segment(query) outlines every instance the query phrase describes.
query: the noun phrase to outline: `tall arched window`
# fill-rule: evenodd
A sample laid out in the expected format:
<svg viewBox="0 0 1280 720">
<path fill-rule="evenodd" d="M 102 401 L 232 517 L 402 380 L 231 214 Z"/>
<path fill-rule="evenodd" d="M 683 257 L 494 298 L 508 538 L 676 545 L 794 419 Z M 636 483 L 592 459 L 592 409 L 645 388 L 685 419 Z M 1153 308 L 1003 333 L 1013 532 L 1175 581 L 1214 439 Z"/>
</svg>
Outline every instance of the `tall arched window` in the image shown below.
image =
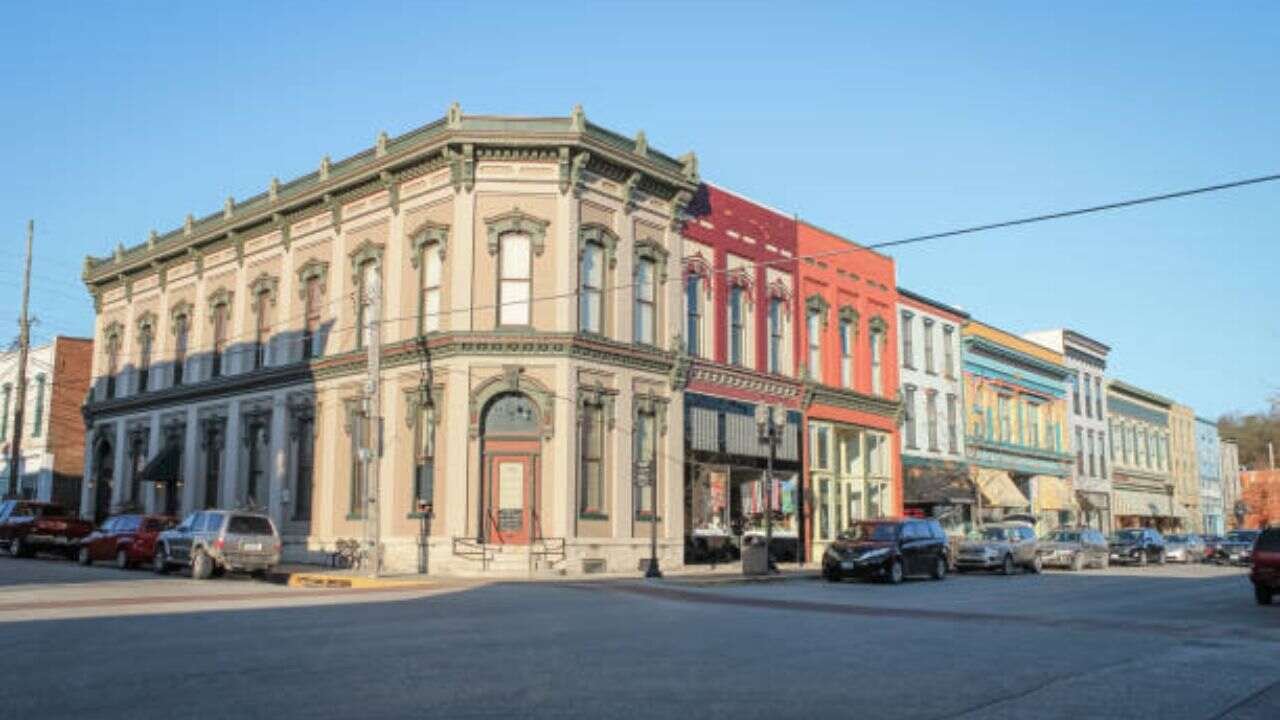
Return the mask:
<svg viewBox="0 0 1280 720">
<path fill-rule="evenodd" d="M 107 337 L 106 358 L 106 399 L 113 399 L 116 395 L 116 388 L 120 348 L 121 344 L 119 334 L 113 333 Z"/>
<path fill-rule="evenodd" d="M 423 333 L 438 332 L 441 327 L 441 302 L 443 265 L 440 246 L 434 243 L 423 247 L 420 271 L 422 329 Z"/>
<path fill-rule="evenodd" d="M 223 357 L 226 350 L 229 329 L 230 311 L 229 303 L 224 300 L 215 302 L 211 310 L 212 314 L 213 335 L 210 378 L 220 378 L 223 373 Z"/>
<path fill-rule="evenodd" d="M 654 344 L 656 318 L 655 301 L 656 297 L 655 280 L 655 263 L 651 258 L 641 257 L 637 259 L 634 276 L 634 319 L 633 335 L 635 343 Z"/>
<path fill-rule="evenodd" d="M 603 329 L 604 246 L 596 242 L 586 242 L 582 247 L 580 254 L 580 329 L 585 332 L 602 333 Z"/>
<path fill-rule="evenodd" d="M 185 314 L 180 314 L 175 317 L 174 324 L 175 345 L 173 365 L 173 386 L 179 386 L 183 384 L 189 341 L 189 317 Z"/>
<path fill-rule="evenodd" d="M 499 325 L 508 326 L 527 326 L 531 324 L 531 284 L 532 262 L 531 245 L 529 236 L 523 233 L 508 233 L 501 236 L 499 266 L 500 275 L 499 288 Z"/>
<path fill-rule="evenodd" d="M 768 371 L 775 374 L 782 374 L 783 327 L 786 303 L 784 299 L 777 297 L 772 297 L 769 301 L 768 324 L 769 339 L 768 354 Z"/>
<path fill-rule="evenodd" d="M 819 382 L 822 380 L 821 317 L 821 309 L 814 307 L 810 307 L 807 313 L 806 324 L 807 346 L 807 367 L 809 379 Z"/>
<path fill-rule="evenodd" d="M 149 377 L 153 344 L 153 330 L 149 324 L 144 324 L 139 327 L 139 371 L 137 393 L 143 393 L 147 391 L 149 384 Z"/>
<path fill-rule="evenodd" d="M 359 283 L 358 291 L 357 334 L 357 349 L 367 348 L 371 338 L 370 313 L 373 302 L 372 290 L 380 291 L 378 284 L 378 267 L 375 260 L 367 260 L 360 264 L 358 273 Z"/>
<path fill-rule="evenodd" d="M 745 290 L 742 286 L 736 285 L 731 287 L 729 291 L 728 315 L 728 325 L 729 335 L 728 339 L 729 363 L 735 365 L 742 365 L 744 360 L 745 328 Z"/>
<path fill-rule="evenodd" d="M 270 335 L 270 319 L 268 305 L 270 301 L 270 291 L 264 288 L 256 291 L 254 299 L 255 315 L 255 328 L 253 365 L 254 369 L 260 369 L 266 366 L 267 362 L 268 342 Z"/>
<path fill-rule="evenodd" d="M 699 274 L 690 273 L 686 280 L 686 336 L 688 352 L 694 356 L 701 356 L 701 334 L 703 285 L 705 281 Z"/>
</svg>

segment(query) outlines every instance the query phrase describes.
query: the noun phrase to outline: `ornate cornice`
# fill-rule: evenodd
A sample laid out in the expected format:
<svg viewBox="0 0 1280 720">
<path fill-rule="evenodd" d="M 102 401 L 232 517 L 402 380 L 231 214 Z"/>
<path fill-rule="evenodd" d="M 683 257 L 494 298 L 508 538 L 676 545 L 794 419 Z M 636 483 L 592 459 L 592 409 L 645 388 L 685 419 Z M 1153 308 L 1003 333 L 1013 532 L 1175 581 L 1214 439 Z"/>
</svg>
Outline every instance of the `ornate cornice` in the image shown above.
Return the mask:
<svg viewBox="0 0 1280 720">
<path fill-rule="evenodd" d="M 519 207 L 513 207 L 512 210 L 483 219 L 487 229 L 487 252 L 492 256 L 498 254 L 501 236 L 510 233 L 521 233 L 529 236 L 532 251 L 535 256 L 540 256 L 545 248 L 547 227 L 550 223 L 523 212 Z"/>
<path fill-rule="evenodd" d="M 803 398 L 803 385 L 801 381 L 777 376 L 771 376 L 736 367 L 709 363 L 699 360 L 692 360 L 688 375 L 688 381 L 716 385 L 721 387 L 789 400 L 798 404 Z"/>
<path fill-rule="evenodd" d="M 806 382 L 805 387 L 805 410 L 816 404 L 863 412 L 897 420 L 903 407 L 902 399 L 894 399 L 865 394 L 853 390 Z"/>
</svg>

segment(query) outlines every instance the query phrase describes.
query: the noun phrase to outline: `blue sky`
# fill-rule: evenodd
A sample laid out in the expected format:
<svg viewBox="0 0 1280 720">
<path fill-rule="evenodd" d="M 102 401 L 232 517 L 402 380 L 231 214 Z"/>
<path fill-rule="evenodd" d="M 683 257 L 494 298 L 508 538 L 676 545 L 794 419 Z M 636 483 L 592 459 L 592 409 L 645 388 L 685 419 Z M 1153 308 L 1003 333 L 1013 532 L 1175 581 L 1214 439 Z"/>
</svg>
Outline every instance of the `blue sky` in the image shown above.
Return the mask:
<svg viewBox="0 0 1280 720">
<path fill-rule="evenodd" d="M 628 135 L 643 127 L 652 145 L 674 154 L 696 150 L 704 177 L 860 241 L 871 242 L 1280 171 L 1280 3 L 919 4 L 900 11 L 881 4 L 717 3 L 504 4 L 492 1 L 454 4 L 276 3 L 7 3 L 0 11 L 0 159 L 0 242 L 11 262 L 0 265 L 0 341 L 16 335 L 21 243 L 28 216 L 38 221 L 33 297 L 37 336 L 90 333 L 93 312 L 78 278 L 81 259 L 180 225 L 185 214 L 216 211 L 226 196 L 246 197 L 263 190 L 273 175 L 285 179 L 313 170 L 324 153 L 338 158 L 369 146 L 380 129 L 396 134 L 434 119 L 455 99 L 472 113 L 562 115 L 581 102 L 590 118 Z M 962 306 L 977 318 L 1016 332 L 1065 325 L 1112 345 L 1112 374 L 1175 398 L 1205 415 L 1258 408 L 1280 387 L 1279 182 L 1222 194 L 896 249 L 901 285 Z"/>
</svg>

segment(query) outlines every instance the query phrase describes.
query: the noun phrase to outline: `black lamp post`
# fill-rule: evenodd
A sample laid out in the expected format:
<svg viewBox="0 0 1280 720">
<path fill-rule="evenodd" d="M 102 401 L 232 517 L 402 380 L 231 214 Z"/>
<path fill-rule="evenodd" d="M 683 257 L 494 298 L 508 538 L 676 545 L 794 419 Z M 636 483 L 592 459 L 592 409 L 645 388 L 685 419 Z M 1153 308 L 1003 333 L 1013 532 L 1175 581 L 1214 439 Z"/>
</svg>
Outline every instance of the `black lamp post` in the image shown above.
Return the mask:
<svg viewBox="0 0 1280 720">
<path fill-rule="evenodd" d="M 774 480 L 773 465 L 777 447 L 781 441 L 786 418 L 784 409 L 770 405 L 768 406 L 757 406 L 757 424 L 760 441 L 769 445 L 766 462 L 765 505 L 765 546 L 768 569 L 772 572 L 775 568 L 772 557 L 772 495 Z"/>
</svg>

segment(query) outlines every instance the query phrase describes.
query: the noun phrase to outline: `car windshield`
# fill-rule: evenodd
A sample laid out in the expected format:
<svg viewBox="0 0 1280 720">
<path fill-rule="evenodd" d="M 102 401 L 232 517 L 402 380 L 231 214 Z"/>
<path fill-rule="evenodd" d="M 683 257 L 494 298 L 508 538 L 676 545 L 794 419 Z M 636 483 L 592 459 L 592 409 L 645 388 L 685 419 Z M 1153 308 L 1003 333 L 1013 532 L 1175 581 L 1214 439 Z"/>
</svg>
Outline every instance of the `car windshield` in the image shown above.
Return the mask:
<svg viewBox="0 0 1280 720">
<path fill-rule="evenodd" d="M 1014 539 L 1012 530 L 1007 528 L 993 527 L 989 527 L 982 530 L 979 537 L 984 540 L 1003 541 Z"/>
<path fill-rule="evenodd" d="M 1123 530 L 1115 533 L 1112 537 L 1113 540 L 1124 542 L 1132 542 L 1140 540 L 1142 536 L 1142 530 Z"/>
<path fill-rule="evenodd" d="M 1166 540 L 1172 542 L 1186 542 L 1189 536 L 1181 534 L 1166 535 L 1165 538 Z"/>
<path fill-rule="evenodd" d="M 843 534 L 846 539 L 858 541 L 875 541 L 888 542 L 896 539 L 898 530 L 897 524 L 880 522 L 861 522 L 850 526 Z"/>
<path fill-rule="evenodd" d="M 1229 532 L 1226 536 L 1227 541 L 1232 542 L 1242 542 L 1251 543 L 1258 537 L 1259 531 L 1246 530 L 1242 531 L 1235 531 Z"/>
<path fill-rule="evenodd" d="M 1051 534 L 1047 537 L 1047 541 L 1070 543 L 1081 541 L 1081 535 L 1077 532 L 1058 531 Z"/>
</svg>

